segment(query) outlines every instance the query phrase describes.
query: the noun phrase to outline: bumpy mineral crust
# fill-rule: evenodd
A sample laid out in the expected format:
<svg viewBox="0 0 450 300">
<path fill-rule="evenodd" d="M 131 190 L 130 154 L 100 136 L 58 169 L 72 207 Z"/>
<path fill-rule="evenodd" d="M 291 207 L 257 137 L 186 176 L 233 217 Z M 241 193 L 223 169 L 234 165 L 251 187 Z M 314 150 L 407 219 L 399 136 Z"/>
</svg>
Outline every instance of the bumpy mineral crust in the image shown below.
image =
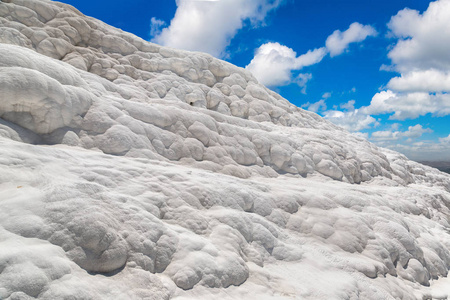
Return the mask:
<svg viewBox="0 0 450 300">
<path fill-rule="evenodd" d="M 264 299 L 400 299 L 445 298 L 446 277 L 450 266 L 450 176 L 411 161 L 398 153 L 383 149 L 354 136 L 313 113 L 302 110 L 260 84 L 248 71 L 202 53 L 182 51 L 153 44 L 82 14 L 74 8 L 63 3 L 40 0 L 2 0 L 0 4 L 0 299 Z"/>
</svg>

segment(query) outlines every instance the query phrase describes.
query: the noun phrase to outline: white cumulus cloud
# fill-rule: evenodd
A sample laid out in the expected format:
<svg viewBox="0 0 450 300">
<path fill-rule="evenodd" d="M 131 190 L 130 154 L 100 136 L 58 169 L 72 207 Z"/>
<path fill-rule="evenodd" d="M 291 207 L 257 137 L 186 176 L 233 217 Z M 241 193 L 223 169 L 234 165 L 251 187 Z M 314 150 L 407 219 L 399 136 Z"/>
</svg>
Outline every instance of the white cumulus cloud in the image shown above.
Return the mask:
<svg viewBox="0 0 450 300">
<path fill-rule="evenodd" d="M 418 124 L 414 126 L 409 126 L 407 131 L 389 131 L 391 130 L 383 131 L 376 131 L 371 134 L 371 139 L 375 140 L 376 141 L 391 141 L 398 140 L 402 138 L 415 139 L 420 137 L 425 133 L 431 133 L 432 131 L 431 129 L 427 128 L 423 128 L 421 124 Z"/>
<path fill-rule="evenodd" d="M 346 103 L 340 104 L 340 108 L 344 109 L 348 111 L 352 111 L 355 110 L 354 103 L 355 105 L 355 100 L 350 100 Z"/>
<path fill-rule="evenodd" d="M 440 142 L 428 141 L 419 141 L 421 142 L 407 143 L 403 143 L 389 144 L 389 142 L 382 145 L 378 142 L 379 145 L 385 147 L 404 153 L 407 157 L 414 160 L 419 161 L 439 160 L 446 161 L 450 160 L 450 144 Z"/>
<path fill-rule="evenodd" d="M 444 71 L 433 69 L 429 69 L 427 70 L 423 70 L 413 71 L 403 74 L 399 77 L 395 77 L 390 80 L 387 86 L 391 89 L 396 91 L 409 92 L 450 92 L 450 70 Z"/>
<path fill-rule="evenodd" d="M 325 110 L 327 109 L 327 105 L 326 104 L 325 99 L 322 99 L 314 103 L 309 103 L 309 102 L 303 105 L 302 106 L 302 107 L 306 107 L 307 109 L 308 110 L 316 113 L 320 111 L 318 110 Z"/>
<path fill-rule="evenodd" d="M 189 50 L 200 51 L 209 53 L 217 57 L 224 56 L 226 48 L 238 30 L 242 28 L 248 20 L 255 26 L 261 25 L 267 14 L 283 3 L 283 0 L 219 0 L 215 1 L 177 0 L 177 9 L 174 17 L 171 21 L 168 27 L 163 29 L 151 40 L 162 45 Z"/>
<path fill-rule="evenodd" d="M 438 0 L 440 1 L 431 2 L 427 10 L 421 14 L 417 10 L 405 9 L 401 10 L 397 15 L 393 16 L 388 24 L 389 29 L 394 37 L 399 38 L 393 49 L 389 52 L 388 56 L 399 71 L 404 72 L 420 69 L 424 70 L 431 69 L 450 70 L 450 32 L 449 28 L 450 12 L 450 0 Z"/>
<path fill-rule="evenodd" d="M 439 138 L 440 143 L 445 144 L 446 144 L 450 145 L 450 133 L 448 136 L 443 138 Z"/>
<path fill-rule="evenodd" d="M 396 119 L 400 120 L 416 118 L 430 113 L 435 116 L 444 116 L 450 114 L 450 59 L 450 32 L 449 28 L 450 12 L 450 0 L 440 0 L 430 3 L 426 11 L 422 13 L 407 8 L 400 11 L 392 17 L 388 25 L 391 37 L 396 38 L 396 41 L 388 55 L 392 62 L 391 66 L 382 68 L 397 71 L 401 75 L 391 79 L 386 86 L 387 90 L 378 93 L 374 96 L 370 105 L 363 110 L 371 114 L 392 114 L 389 119 Z"/>
<path fill-rule="evenodd" d="M 427 114 L 432 114 L 435 116 L 444 116 L 450 114 L 450 95 L 446 93 L 431 93 L 422 92 L 400 93 L 396 93 L 390 90 L 382 91 L 374 95 L 369 106 L 361 108 L 361 111 L 367 114 L 375 115 L 386 114 L 392 114 L 388 119 L 395 120 L 414 119 Z"/>
<path fill-rule="evenodd" d="M 361 42 L 370 36 L 376 36 L 377 32 L 372 26 L 368 25 L 363 25 L 359 23 L 355 22 L 350 25 L 350 26 L 346 31 L 342 32 L 339 30 L 334 31 L 326 40 L 326 47 L 330 53 L 331 57 L 342 54 L 348 47 L 350 43 Z"/>
<path fill-rule="evenodd" d="M 325 48 L 320 48 L 308 51 L 307 53 L 297 57 L 297 53 L 292 49 L 286 46 L 276 43 L 269 42 L 262 45 L 256 50 L 254 57 L 246 68 L 257 78 L 259 82 L 267 86 L 280 86 L 288 84 L 292 82 L 292 71 L 301 69 L 304 67 L 319 63 L 327 53 Z"/>
<path fill-rule="evenodd" d="M 150 35 L 153 36 L 159 35 L 161 31 L 161 29 L 166 23 L 162 20 L 160 20 L 154 17 L 151 18 L 150 31 Z"/>
<path fill-rule="evenodd" d="M 401 152 L 408 156 L 410 158 L 416 160 L 430 160 L 430 158 L 435 159 L 445 159 L 450 158 L 450 145 L 445 143 L 445 138 L 440 138 L 438 142 L 437 141 L 423 140 L 417 141 L 417 139 L 422 137 L 426 133 L 430 133 L 434 131 L 428 128 L 424 128 L 421 124 L 416 124 L 418 125 L 408 127 L 408 130 L 404 131 L 394 130 L 398 126 L 393 126 L 392 130 L 378 131 L 372 132 L 372 133 L 369 139 L 370 140 L 379 146 L 384 147 Z"/>
<path fill-rule="evenodd" d="M 322 47 L 307 51 L 308 52 L 297 57 L 297 53 L 293 49 L 275 42 L 266 43 L 260 46 L 255 52 L 254 57 L 246 68 L 252 72 L 259 82 L 267 86 L 280 86 L 288 84 L 293 81 L 292 75 L 292 71 L 299 70 L 305 67 L 319 63 L 328 53 L 332 56 L 340 55 L 347 47 L 350 43 L 357 42 L 361 42 L 369 36 L 375 36 L 377 33 L 375 29 L 368 25 L 362 25 L 358 23 L 352 23 L 346 31 L 342 32 L 338 30 L 334 31 L 326 40 L 326 47 Z"/>
<path fill-rule="evenodd" d="M 437 141 L 427 140 L 414 141 L 414 139 L 419 137 L 426 132 L 433 132 L 429 129 L 425 129 L 420 124 L 411 127 L 405 132 L 398 132 L 395 139 L 391 138 L 394 134 L 389 132 L 372 134 L 371 140 L 380 146 L 392 149 L 403 153 L 411 159 L 418 161 L 441 160 L 445 161 L 450 160 L 450 135 L 446 137 L 441 138 Z M 407 139 L 400 139 L 403 137 Z M 385 139 L 382 139 L 384 135 Z M 409 136 L 413 135 L 413 137 Z"/>
<path fill-rule="evenodd" d="M 296 82 L 298 86 L 302 88 L 301 93 L 306 94 L 306 90 L 307 82 L 312 79 L 312 74 L 308 73 L 300 73 L 296 78 L 294 81 Z"/>
<path fill-rule="evenodd" d="M 371 116 L 363 113 L 359 109 L 354 109 L 356 110 L 348 111 L 328 110 L 323 113 L 324 118 L 339 126 L 340 126 L 349 131 L 352 132 L 358 131 L 376 126 L 379 124 L 377 120 Z"/>
<path fill-rule="evenodd" d="M 320 62 L 327 53 L 326 49 L 323 46 L 322 48 L 318 48 L 313 50 L 309 50 L 306 54 L 301 55 L 295 59 L 294 69 L 300 69 L 307 66 L 313 65 Z"/>
</svg>

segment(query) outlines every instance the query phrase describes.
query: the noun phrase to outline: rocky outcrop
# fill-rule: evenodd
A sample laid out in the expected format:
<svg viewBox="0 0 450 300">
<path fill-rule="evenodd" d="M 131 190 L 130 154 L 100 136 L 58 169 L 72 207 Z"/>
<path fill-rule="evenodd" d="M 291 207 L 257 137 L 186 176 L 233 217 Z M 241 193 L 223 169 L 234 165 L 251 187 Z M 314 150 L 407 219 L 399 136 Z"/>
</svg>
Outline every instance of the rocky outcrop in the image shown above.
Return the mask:
<svg viewBox="0 0 450 300">
<path fill-rule="evenodd" d="M 0 64 L 3 74 L 0 83 L 1 97 L 0 116 L 41 136 L 44 143 L 52 144 L 65 143 L 90 149 L 95 148 L 109 154 L 165 159 L 194 165 L 211 170 L 243 177 L 256 173 L 268 176 L 284 173 L 305 175 L 317 172 L 336 180 L 357 183 L 382 175 L 392 179 L 392 169 L 382 151 L 373 145 L 352 136 L 316 115 L 298 108 L 258 83 L 248 71 L 204 54 L 171 49 L 152 44 L 83 15 L 75 9 L 64 4 L 45 1 L 12 1 L 2 1 L 0 8 L 1 35 Z M 398 182 L 405 183 L 405 178 L 394 176 Z"/>
<path fill-rule="evenodd" d="M 9 0 L 0 2 L 0 299 L 168 299 L 172 298 L 219 299 L 390 299 L 445 298 L 446 276 L 450 267 L 450 176 L 412 161 L 398 153 L 380 148 L 347 132 L 312 113 L 302 110 L 258 83 L 248 71 L 204 54 L 171 49 L 152 44 L 82 14 L 74 8 L 61 3 L 41 0 Z"/>
</svg>

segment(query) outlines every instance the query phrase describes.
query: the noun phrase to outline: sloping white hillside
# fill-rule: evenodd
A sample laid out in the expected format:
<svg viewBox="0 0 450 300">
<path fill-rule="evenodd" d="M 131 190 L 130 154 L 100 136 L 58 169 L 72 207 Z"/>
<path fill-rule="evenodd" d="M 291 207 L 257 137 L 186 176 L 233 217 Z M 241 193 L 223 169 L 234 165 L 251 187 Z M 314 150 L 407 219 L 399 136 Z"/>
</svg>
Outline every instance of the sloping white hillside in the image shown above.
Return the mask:
<svg viewBox="0 0 450 300">
<path fill-rule="evenodd" d="M 0 0 L 0 299 L 359 299 L 444 299 L 448 296 L 450 283 L 446 278 L 450 265 L 450 176 L 353 136 L 316 115 L 298 108 L 258 83 L 249 72 L 208 55 L 160 47 L 85 16 L 72 7 L 62 3 L 40 0 Z"/>
</svg>

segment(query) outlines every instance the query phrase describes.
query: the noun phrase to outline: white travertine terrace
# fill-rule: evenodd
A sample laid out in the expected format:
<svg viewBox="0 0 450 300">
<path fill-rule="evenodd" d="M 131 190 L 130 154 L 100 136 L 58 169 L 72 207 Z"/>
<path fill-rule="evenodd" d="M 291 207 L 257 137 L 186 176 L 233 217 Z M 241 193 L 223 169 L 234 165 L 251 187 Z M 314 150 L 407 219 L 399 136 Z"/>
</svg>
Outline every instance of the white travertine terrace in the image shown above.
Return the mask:
<svg viewBox="0 0 450 300">
<path fill-rule="evenodd" d="M 69 5 L 43 0 L 2 0 L 0 4 L 0 299 L 302 299 L 445 299 L 449 291 L 446 277 L 450 266 L 450 176 L 410 160 L 398 153 L 380 148 L 351 134 L 310 112 L 304 111 L 258 83 L 248 71 L 202 53 L 189 52 L 158 46 L 84 15 Z"/>
</svg>

